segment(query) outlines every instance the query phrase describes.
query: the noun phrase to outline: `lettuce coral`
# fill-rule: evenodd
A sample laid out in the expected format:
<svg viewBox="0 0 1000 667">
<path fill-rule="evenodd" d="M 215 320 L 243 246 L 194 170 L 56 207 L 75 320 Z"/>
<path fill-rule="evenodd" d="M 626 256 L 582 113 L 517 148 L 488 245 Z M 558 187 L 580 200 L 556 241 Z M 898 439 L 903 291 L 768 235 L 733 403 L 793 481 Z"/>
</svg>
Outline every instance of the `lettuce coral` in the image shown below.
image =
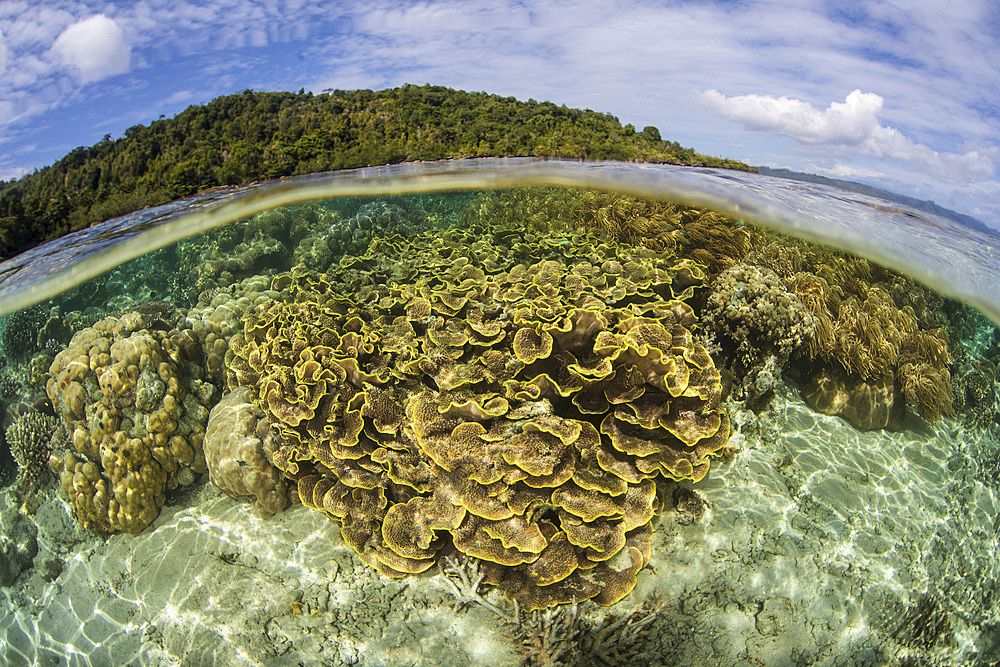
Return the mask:
<svg viewBox="0 0 1000 667">
<path fill-rule="evenodd" d="M 700 480 L 730 435 L 719 374 L 706 350 L 690 335 L 695 316 L 685 301 L 705 275 L 696 264 L 576 233 L 540 233 L 499 226 L 375 240 L 366 256 L 351 258 L 325 276 L 299 267 L 272 282 L 285 298 L 255 307 L 230 345 L 228 387 L 252 387 L 254 401 L 271 422 L 274 464 L 295 484 L 300 501 L 340 521 L 342 536 L 363 561 L 392 577 L 425 571 L 453 550 L 482 561 L 487 582 L 505 585 L 507 594 L 530 610 L 586 598 L 608 605 L 627 595 L 650 556 L 652 515 L 660 508 L 655 479 Z"/>
</svg>

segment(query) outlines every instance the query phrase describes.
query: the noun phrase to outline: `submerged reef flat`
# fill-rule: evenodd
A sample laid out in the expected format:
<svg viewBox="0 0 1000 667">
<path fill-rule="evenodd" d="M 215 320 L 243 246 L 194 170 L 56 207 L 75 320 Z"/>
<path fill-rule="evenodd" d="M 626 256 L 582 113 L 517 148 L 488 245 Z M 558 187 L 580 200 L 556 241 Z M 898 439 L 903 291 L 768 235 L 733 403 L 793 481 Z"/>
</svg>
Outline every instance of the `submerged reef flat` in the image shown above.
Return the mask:
<svg viewBox="0 0 1000 667">
<path fill-rule="evenodd" d="M 789 664 L 893 665 L 912 659 L 951 665 L 999 657 L 997 643 L 979 631 L 999 624 L 996 602 L 1000 570 L 992 556 L 997 481 L 985 482 L 978 473 L 981 458 L 997 451 L 997 444 L 945 421 L 930 429 L 917 424 L 894 433 L 860 432 L 838 418 L 817 414 L 793 393 L 780 392 L 757 430 L 740 440 L 741 452 L 696 487 L 707 505 L 699 521 L 673 503 L 656 520 L 649 567 L 639 572 L 636 589 L 615 607 L 565 606 L 514 623 L 514 607 L 497 591 L 479 587 L 479 599 L 462 606 L 440 569 L 399 580 L 386 578 L 361 562 L 340 538 L 338 525 L 299 505 L 267 518 L 205 483 L 163 511 L 145 532 L 99 539 L 76 526 L 67 502 L 59 496 L 46 499 L 34 520 L 39 524 L 37 565 L 0 593 L 0 635 L 8 665 L 29 665 L 58 657 L 95 664 L 287 664 L 315 661 L 336 665 L 530 664 L 575 664 L 618 665 Z M 9 489 L 3 497 L 5 528 L 12 509 Z M 607 629 L 619 628 L 609 643 Z"/>
<path fill-rule="evenodd" d="M 558 188 L 523 188 L 494 192 L 344 200 L 272 210 L 159 251 L 0 322 L 2 427 L 0 514 L 0 641 L 7 663 L 273 664 L 398 665 L 953 664 L 1000 661 L 996 544 L 1000 464 L 997 330 L 974 311 L 871 262 L 758 228 L 710 211 L 612 193 Z"/>
</svg>

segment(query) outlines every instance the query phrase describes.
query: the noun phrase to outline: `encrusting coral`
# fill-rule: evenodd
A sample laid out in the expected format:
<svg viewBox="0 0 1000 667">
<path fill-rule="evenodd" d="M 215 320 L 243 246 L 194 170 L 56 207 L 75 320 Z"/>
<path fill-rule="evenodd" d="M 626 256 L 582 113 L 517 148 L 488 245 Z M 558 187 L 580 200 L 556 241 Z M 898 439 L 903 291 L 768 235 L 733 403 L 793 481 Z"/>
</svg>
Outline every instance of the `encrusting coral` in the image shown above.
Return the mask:
<svg viewBox="0 0 1000 667">
<path fill-rule="evenodd" d="M 99 532 L 141 531 L 157 516 L 169 489 L 192 482 L 195 475 L 206 470 L 202 449 L 209 402 L 217 389 L 204 380 L 199 363 L 204 355 L 201 342 L 176 312 L 159 316 L 131 311 L 118 318 L 109 317 L 74 335 L 68 348 L 59 353 L 52 363 L 46 392 L 71 433 L 72 449 L 49 459 L 50 466 L 56 471 L 82 525 Z"/>
<path fill-rule="evenodd" d="M 327 276 L 299 268 L 275 278 L 272 288 L 285 296 L 250 312 L 227 357 L 229 388 L 247 386 L 272 425 L 273 463 L 295 483 L 300 501 L 342 522 L 341 534 L 365 562 L 392 577 L 425 571 L 453 550 L 481 560 L 486 583 L 505 584 L 507 595 L 530 610 L 585 598 L 608 605 L 627 595 L 650 556 L 652 517 L 659 507 L 656 478 L 700 480 L 731 433 L 718 372 L 704 347 L 692 338 L 693 310 L 685 303 L 704 276 L 698 265 L 640 248 L 631 249 L 578 233 L 538 233 L 502 226 L 375 241 L 366 256 L 346 259 Z M 351 280 L 379 267 L 392 272 L 392 279 Z"/>
</svg>

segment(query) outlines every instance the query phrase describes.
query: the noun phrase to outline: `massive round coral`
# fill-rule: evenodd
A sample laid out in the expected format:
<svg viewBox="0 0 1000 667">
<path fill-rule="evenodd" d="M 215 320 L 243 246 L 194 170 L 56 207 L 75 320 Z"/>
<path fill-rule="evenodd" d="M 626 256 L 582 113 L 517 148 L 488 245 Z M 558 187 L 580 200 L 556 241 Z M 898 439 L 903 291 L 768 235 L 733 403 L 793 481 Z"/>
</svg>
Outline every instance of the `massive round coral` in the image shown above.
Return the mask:
<svg viewBox="0 0 1000 667">
<path fill-rule="evenodd" d="M 203 378 L 201 367 L 192 360 L 202 358 L 201 344 L 189 329 L 184 329 L 179 313 L 158 316 L 131 311 L 118 318 L 110 317 L 78 332 L 52 363 L 46 392 L 57 412 L 68 425 L 73 449 L 50 461 L 74 507 L 77 518 L 86 527 L 103 532 L 139 532 L 153 521 L 164 503 L 167 490 L 192 482 L 195 475 L 206 470 L 202 449 L 209 404 L 216 389 Z"/>
<path fill-rule="evenodd" d="M 261 515 L 267 517 L 285 509 L 289 500 L 287 485 L 282 475 L 270 462 L 265 443 L 269 441 L 268 434 L 269 426 L 261 410 L 249 402 L 251 391 L 246 387 L 241 387 L 222 397 L 210 412 L 204 444 L 206 462 L 212 483 L 231 497 L 250 499 Z"/>
<path fill-rule="evenodd" d="M 453 549 L 483 561 L 489 583 L 505 583 L 508 595 L 530 609 L 586 598 L 609 605 L 629 593 L 651 553 L 651 520 L 658 507 L 655 478 L 699 480 L 730 435 L 729 420 L 722 406 L 720 376 L 705 348 L 692 339 L 693 312 L 684 302 L 703 275 L 697 265 L 575 234 L 536 234 L 522 230 L 480 229 L 376 241 L 367 255 L 322 276 L 301 268 L 275 279 L 272 289 L 284 291 L 285 299 L 257 306 L 246 318 L 243 333 L 233 337 L 227 361 L 230 387 L 252 387 L 255 401 L 272 423 L 273 463 L 294 481 L 303 503 L 341 521 L 343 537 L 365 561 L 391 577 L 424 571 Z M 358 268 L 389 266 L 395 279 L 350 284 Z"/>
</svg>

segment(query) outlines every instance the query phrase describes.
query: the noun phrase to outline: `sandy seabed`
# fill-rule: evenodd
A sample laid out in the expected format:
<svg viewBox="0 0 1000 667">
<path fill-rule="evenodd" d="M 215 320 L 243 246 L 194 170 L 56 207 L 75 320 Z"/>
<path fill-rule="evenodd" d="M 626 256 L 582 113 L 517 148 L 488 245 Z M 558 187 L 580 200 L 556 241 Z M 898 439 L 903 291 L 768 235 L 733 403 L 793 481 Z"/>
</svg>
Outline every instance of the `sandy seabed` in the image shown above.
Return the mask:
<svg viewBox="0 0 1000 667">
<path fill-rule="evenodd" d="M 609 609 L 581 603 L 578 616 L 606 630 L 610 613 L 624 619 L 647 598 L 666 602 L 609 655 L 563 654 L 567 664 L 796 665 L 994 664 L 1000 660 L 1000 475 L 997 443 L 948 419 L 932 426 L 910 415 L 899 433 L 860 432 L 838 418 L 818 415 L 787 388 L 759 419 L 737 414 L 743 425 L 732 441 L 740 450 L 729 462 L 715 463 L 707 478 L 693 487 L 708 503 L 704 517 L 687 526 L 665 511 L 655 526 L 652 559 L 631 596 Z M 266 520 L 205 482 L 170 501 L 153 525 L 138 535 L 95 536 L 78 527 L 63 497 L 51 490 L 34 516 L 39 548 L 33 567 L 0 592 L 0 656 L 6 665 L 519 665 L 522 660 L 509 624 L 480 604 L 459 607 L 440 569 L 403 580 L 389 580 L 361 563 L 340 539 L 338 525 L 299 505 Z M 512 608 L 495 589 L 484 597 L 500 609 Z M 0 502 L 12 503 L 9 489 Z"/>
</svg>

